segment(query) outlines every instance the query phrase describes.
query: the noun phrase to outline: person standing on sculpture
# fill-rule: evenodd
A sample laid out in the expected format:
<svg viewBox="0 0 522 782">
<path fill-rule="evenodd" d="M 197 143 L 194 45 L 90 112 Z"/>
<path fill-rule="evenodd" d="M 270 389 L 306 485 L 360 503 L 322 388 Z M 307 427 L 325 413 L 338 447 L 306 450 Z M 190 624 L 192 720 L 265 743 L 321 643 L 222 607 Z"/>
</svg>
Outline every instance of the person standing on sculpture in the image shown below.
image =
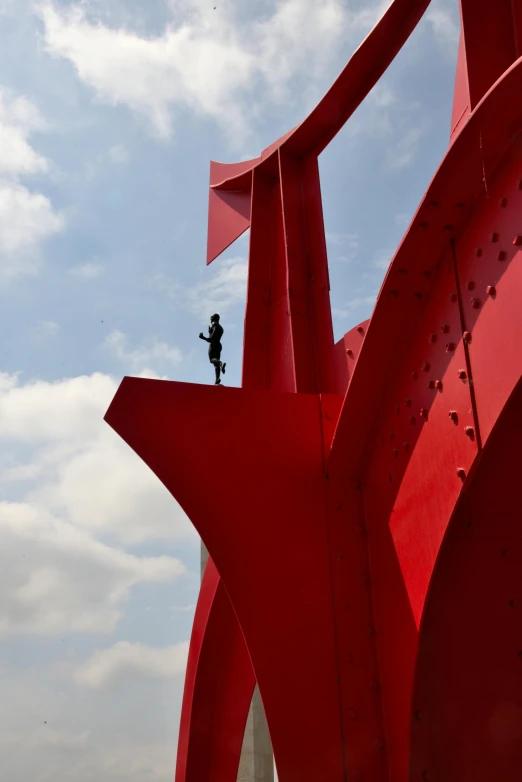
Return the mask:
<svg viewBox="0 0 522 782">
<path fill-rule="evenodd" d="M 225 374 L 226 363 L 221 362 L 220 358 L 222 349 L 221 340 L 224 330 L 220 323 L 220 318 L 219 314 L 215 314 L 210 317 L 210 325 L 208 329 L 209 337 L 205 337 L 201 331 L 199 338 L 209 343 L 208 353 L 210 363 L 214 364 L 215 372 L 215 384 L 218 386 L 221 382 L 220 376 L 221 372 Z"/>
</svg>

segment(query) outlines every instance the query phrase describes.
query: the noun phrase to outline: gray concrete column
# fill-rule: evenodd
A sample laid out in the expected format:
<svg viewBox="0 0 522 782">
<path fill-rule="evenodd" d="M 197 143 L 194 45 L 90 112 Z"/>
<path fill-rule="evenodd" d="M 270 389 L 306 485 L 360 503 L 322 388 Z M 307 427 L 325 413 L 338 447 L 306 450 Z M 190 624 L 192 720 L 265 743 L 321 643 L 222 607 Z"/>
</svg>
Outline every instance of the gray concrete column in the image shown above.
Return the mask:
<svg viewBox="0 0 522 782">
<path fill-rule="evenodd" d="M 266 719 L 262 702 L 258 687 L 256 686 L 247 720 L 238 773 L 238 782 L 274 782 L 274 764 L 273 753 Z M 202 541 L 201 546 L 201 577 L 204 571 L 208 557 L 208 553 Z"/>
</svg>

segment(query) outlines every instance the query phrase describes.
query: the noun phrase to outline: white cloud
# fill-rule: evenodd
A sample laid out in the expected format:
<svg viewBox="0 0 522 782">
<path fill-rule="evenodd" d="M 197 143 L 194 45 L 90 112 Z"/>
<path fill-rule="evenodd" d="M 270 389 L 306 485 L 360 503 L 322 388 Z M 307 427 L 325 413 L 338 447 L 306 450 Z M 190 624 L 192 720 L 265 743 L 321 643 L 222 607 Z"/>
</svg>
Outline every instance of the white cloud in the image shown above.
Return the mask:
<svg viewBox="0 0 522 782">
<path fill-rule="evenodd" d="M 134 349 L 129 349 L 127 336 L 122 331 L 114 330 L 107 337 L 104 343 L 105 347 L 121 362 L 129 366 L 131 370 L 141 372 L 154 373 L 154 367 L 178 366 L 182 359 L 181 350 L 155 338 L 150 339 L 139 347 Z"/>
<path fill-rule="evenodd" d="M 53 321 L 39 320 L 33 330 L 32 335 L 35 342 L 43 344 L 54 338 L 60 330 L 59 324 Z"/>
<path fill-rule="evenodd" d="M 12 278 L 24 274 L 36 272 L 39 264 L 38 245 L 46 238 L 62 231 L 64 227 L 64 218 L 55 212 L 49 199 L 42 194 L 30 192 L 27 188 L 19 184 L 0 180 L 0 279 Z"/>
<path fill-rule="evenodd" d="M 97 541 L 85 531 L 53 516 L 42 507 L 35 504 L 1 502 L 0 507 L 0 532 L 2 539 L 0 554 L 0 634 L 77 632 L 98 633 L 112 631 L 121 617 L 124 603 L 132 587 L 142 583 L 170 583 L 185 571 L 181 561 L 171 557 L 137 557 Z"/>
<path fill-rule="evenodd" d="M 108 152 L 109 158 L 113 163 L 118 164 L 124 164 L 129 162 L 130 157 L 128 151 L 124 145 L 119 144 L 111 147 Z"/>
<path fill-rule="evenodd" d="M 247 261 L 242 256 L 225 260 L 219 260 L 215 262 L 205 279 L 192 286 L 184 286 L 171 280 L 163 275 L 157 275 L 149 282 L 152 288 L 162 291 L 179 305 L 196 315 L 206 320 L 215 312 L 222 314 L 234 306 L 246 300 L 246 289 L 248 269 Z"/>
<path fill-rule="evenodd" d="M 46 125 L 36 106 L 23 95 L 16 95 L 0 86 L 0 282 L 25 274 L 36 273 L 39 263 L 39 245 L 46 238 L 62 231 L 64 227 L 64 217 L 55 211 L 49 199 L 41 193 L 32 192 L 19 182 L 21 177 L 48 171 L 49 167 L 48 161 L 36 152 L 27 140 L 33 131 L 45 129 Z"/>
<path fill-rule="evenodd" d="M 92 262 L 73 267 L 69 269 L 69 274 L 86 280 L 96 279 L 103 275 L 105 271 L 104 266 L 100 264 Z"/>
<path fill-rule="evenodd" d="M 84 664 L 77 669 L 75 673 L 76 681 L 83 686 L 98 689 L 124 683 L 134 683 L 137 677 L 170 678 L 183 675 L 185 671 L 188 652 L 188 641 L 161 648 L 155 648 L 139 643 L 118 642 L 113 646 L 97 652 Z"/>
<path fill-rule="evenodd" d="M 241 134 L 258 109 L 251 96 L 253 87 L 259 84 L 263 101 L 282 101 L 297 94 L 291 84 L 306 63 L 308 71 L 304 84 L 307 88 L 312 68 L 312 79 L 323 73 L 347 39 L 357 44 L 363 32 L 371 27 L 386 6 L 386 2 L 366 3 L 356 10 L 347 10 L 342 0 L 282 0 L 272 4 L 264 18 L 241 18 L 239 4 L 226 0 L 221 0 L 215 14 L 209 4 L 200 0 L 186 0 L 171 4 L 173 17 L 161 35 L 146 37 L 124 27 L 108 27 L 99 16 L 89 18 L 82 3 L 64 8 L 49 1 L 41 2 L 39 12 L 44 24 L 45 43 L 49 54 L 67 59 L 75 68 L 80 79 L 92 88 L 99 100 L 114 105 L 124 105 L 145 119 L 161 138 L 171 136 L 175 112 L 187 109 L 218 120 Z"/>
<path fill-rule="evenodd" d="M 426 20 L 433 32 L 435 39 L 448 54 L 454 55 L 455 50 L 460 36 L 460 21 L 458 17 L 457 4 L 453 3 L 451 7 L 442 5 L 431 7 L 426 14 Z"/>
<path fill-rule="evenodd" d="M 425 134 L 425 127 L 414 127 L 409 130 L 400 138 L 398 142 L 387 151 L 387 162 L 388 168 L 393 170 L 402 169 L 410 165 L 414 160 L 417 154 L 419 144 Z"/>
<path fill-rule="evenodd" d="M 145 540 L 197 540 L 192 526 L 178 504 L 142 461 L 103 421 L 103 416 L 117 388 L 115 380 L 102 374 L 64 379 L 53 383 L 38 381 L 21 384 L 18 378 L 0 374 L 0 487 L 4 497 L 21 499 L 46 518 L 50 515 L 92 534 L 110 536 L 119 540 L 133 543 Z"/>
<path fill-rule="evenodd" d="M 48 162 L 33 149 L 28 142 L 28 137 L 32 131 L 45 129 L 46 124 L 37 107 L 24 96 L 16 95 L 0 86 L 0 176 L 37 173 L 48 170 Z"/>
</svg>

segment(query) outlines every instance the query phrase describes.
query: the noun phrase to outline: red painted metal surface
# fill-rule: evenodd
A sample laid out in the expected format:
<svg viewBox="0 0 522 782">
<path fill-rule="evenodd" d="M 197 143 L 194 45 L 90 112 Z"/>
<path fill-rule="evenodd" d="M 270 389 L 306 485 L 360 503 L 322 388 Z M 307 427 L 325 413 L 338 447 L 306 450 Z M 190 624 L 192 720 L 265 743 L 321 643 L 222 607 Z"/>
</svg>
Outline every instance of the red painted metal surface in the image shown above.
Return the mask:
<svg viewBox="0 0 522 782">
<path fill-rule="evenodd" d="M 522 511 L 518 480 L 521 435 L 522 319 L 522 108 L 521 7 L 520 0 L 461 0 L 462 28 L 450 146 L 387 272 L 371 319 L 334 343 L 317 157 L 376 83 L 429 5 L 428 0 L 395 0 L 310 117 L 252 161 L 211 165 L 208 263 L 250 226 L 251 231 L 242 390 L 126 378 L 105 417 L 178 499 L 211 552 L 194 622 L 181 723 L 176 782 L 235 782 L 245 721 L 255 680 L 260 686 L 281 782 L 402 782 L 409 780 L 508 782 L 518 778 L 522 761 L 521 610 Z M 200 459 L 220 441 L 220 504 L 198 478 Z"/>
</svg>

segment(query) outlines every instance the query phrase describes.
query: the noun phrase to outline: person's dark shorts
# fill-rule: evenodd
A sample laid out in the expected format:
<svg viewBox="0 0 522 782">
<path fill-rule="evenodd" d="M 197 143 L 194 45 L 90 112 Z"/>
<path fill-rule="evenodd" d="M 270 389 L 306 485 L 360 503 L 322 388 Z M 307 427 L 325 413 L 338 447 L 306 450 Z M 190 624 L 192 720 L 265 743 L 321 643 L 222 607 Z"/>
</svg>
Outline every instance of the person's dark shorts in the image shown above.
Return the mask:
<svg viewBox="0 0 522 782">
<path fill-rule="evenodd" d="M 219 342 L 215 344 L 210 344 L 208 352 L 209 357 L 209 361 L 217 359 L 219 360 L 221 355 L 222 346 Z"/>
</svg>

